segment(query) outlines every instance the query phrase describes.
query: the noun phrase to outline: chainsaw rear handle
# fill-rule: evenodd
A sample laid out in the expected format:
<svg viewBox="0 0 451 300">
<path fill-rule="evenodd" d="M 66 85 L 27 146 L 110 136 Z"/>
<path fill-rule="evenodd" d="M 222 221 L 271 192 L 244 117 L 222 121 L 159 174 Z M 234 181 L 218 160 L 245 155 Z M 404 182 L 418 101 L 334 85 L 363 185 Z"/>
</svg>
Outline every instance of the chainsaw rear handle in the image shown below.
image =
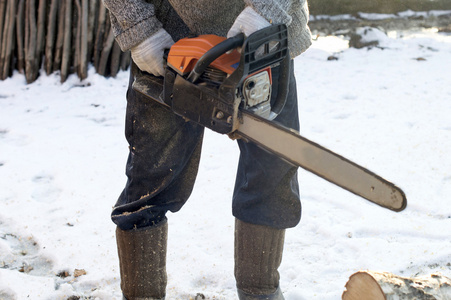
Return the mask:
<svg viewBox="0 0 451 300">
<path fill-rule="evenodd" d="M 237 68 L 221 85 L 220 92 L 224 98 L 229 97 L 234 94 L 235 87 L 241 87 L 243 82 L 247 76 L 265 68 L 279 64 L 280 69 L 278 83 L 278 93 L 275 101 L 271 106 L 271 111 L 269 119 L 274 119 L 281 112 L 285 105 L 289 87 L 289 81 L 291 68 L 290 57 L 288 46 L 288 33 L 286 25 L 282 24 L 277 24 L 265 28 L 255 32 L 245 39 L 242 46 L 240 62 Z M 205 55 L 208 55 L 208 51 Z"/>
<path fill-rule="evenodd" d="M 289 90 L 289 81 L 291 70 L 290 58 L 288 54 L 283 60 L 280 66 L 279 82 L 278 87 L 278 92 L 276 100 L 272 106 L 271 105 L 271 110 L 269 118 L 271 120 L 275 119 L 281 112 L 285 106 Z"/>
</svg>

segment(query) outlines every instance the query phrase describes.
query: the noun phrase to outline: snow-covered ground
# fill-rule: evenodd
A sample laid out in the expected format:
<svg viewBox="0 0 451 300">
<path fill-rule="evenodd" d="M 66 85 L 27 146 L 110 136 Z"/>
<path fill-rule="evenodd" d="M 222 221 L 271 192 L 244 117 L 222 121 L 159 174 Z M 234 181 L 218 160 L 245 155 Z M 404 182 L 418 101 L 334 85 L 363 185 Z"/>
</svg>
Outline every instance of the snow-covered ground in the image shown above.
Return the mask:
<svg viewBox="0 0 451 300">
<path fill-rule="evenodd" d="M 451 278 L 451 36 L 431 30 L 419 32 L 392 32 L 381 41 L 383 48 L 359 49 L 348 48 L 346 39 L 339 37 L 319 37 L 308 51 L 295 61 L 303 135 L 359 163 L 403 188 L 409 200 L 406 211 L 396 213 L 367 202 L 303 170 L 299 173 L 302 195 L 303 219 L 297 227 L 287 231 L 284 258 L 281 268 L 281 285 L 287 300 L 339 300 L 349 276 L 362 269 L 385 271 L 405 276 L 423 275 L 438 272 Z M 124 168 L 128 150 L 123 133 L 127 72 L 120 73 L 116 79 L 99 77 L 91 70 L 88 80 L 81 82 L 73 75 L 62 85 L 57 75 L 41 76 L 34 84 L 26 85 L 24 77 L 18 73 L 0 84 L 0 299 L 68 299 L 71 295 L 83 299 L 120 299 L 119 274 L 113 224 L 108 216 L 125 182 Z M 169 238 L 167 299 L 188 299 L 201 292 L 208 299 L 236 299 L 233 274 L 233 218 L 230 212 L 238 152 L 235 142 L 209 131 L 206 135 L 199 175 L 191 199 L 179 213 L 169 215 Z M 332 54 L 339 60 L 326 60 Z"/>
</svg>

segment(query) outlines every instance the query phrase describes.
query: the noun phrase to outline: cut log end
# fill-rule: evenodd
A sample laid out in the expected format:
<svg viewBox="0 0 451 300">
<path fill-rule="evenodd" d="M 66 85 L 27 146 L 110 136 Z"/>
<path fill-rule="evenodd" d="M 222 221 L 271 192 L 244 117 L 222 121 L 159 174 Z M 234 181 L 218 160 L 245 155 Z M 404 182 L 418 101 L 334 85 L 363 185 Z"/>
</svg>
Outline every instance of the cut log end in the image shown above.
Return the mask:
<svg viewBox="0 0 451 300">
<path fill-rule="evenodd" d="M 381 288 L 375 279 L 371 275 L 366 272 L 359 272 L 352 275 L 346 285 L 346 289 L 342 297 L 343 300 L 359 300 L 366 299 L 383 300 L 387 300 Z"/>
<path fill-rule="evenodd" d="M 406 299 L 425 299 L 432 300 L 451 299 L 451 279 L 439 274 L 433 274 L 426 276 L 411 278 L 398 276 L 387 272 L 364 271 L 360 271 L 351 276 L 345 287 L 346 289 L 342 296 L 342 300 L 356 300 L 360 299 L 383 300 Z"/>
</svg>

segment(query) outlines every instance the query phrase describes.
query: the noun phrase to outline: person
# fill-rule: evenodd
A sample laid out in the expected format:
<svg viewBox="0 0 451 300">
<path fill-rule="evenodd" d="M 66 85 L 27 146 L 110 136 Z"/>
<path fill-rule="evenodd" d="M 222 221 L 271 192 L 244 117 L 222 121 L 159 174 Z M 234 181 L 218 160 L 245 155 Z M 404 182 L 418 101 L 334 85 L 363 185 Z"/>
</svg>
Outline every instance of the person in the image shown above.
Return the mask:
<svg viewBox="0 0 451 300">
<path fill-rule="evenodd" d="M 102 0 L 110 13 L 111 25 L 117 41 L 123 51 L 130 50 L 132 58 L 129 87 L 127 93 L 126 125 L 125 132 L 130 149 L 126 167 L 127 182 L 112 211 L 112 220 L 117 226 L 116 233 L 121 279 L 121 287 L 124 299 L 165 299 L 167 282 L 166 261 L 168 223 L 166 213 L 180 210 L 189 197 L 198 171 L 204 127 L 191 122 L 187 122 L 160 104 L 147 100 L 130 87 L 138 72 L 145 72 L 162 77 L 164 70 L 164 51 L 180 38 L 208 34 L 230 37 L 243 32 L 246 36 L 271 24 L 288 24 L 289 49 L 293 59 L 311 46 L 311 35 L 308 25 L 308 8 L 305 0 L 191 0 Z M 285 230 L 298 225 L 301 215 L 301 207 L 296 167 L 250 143 L 238 139 L 240 155 L 232 202 L 232 212 L 235 219 L 235 275 L 239 299 L 284 299 L 279 284 L 278 268 L 281 263 Z M 290 128 L 299 129 L 296 83 L 293 70 L 290 75 L 289 91 L 285 107 L 275 120 Z M 277 93 L 277 68 L 273 68 L 273 99 Z"/>
</svg>

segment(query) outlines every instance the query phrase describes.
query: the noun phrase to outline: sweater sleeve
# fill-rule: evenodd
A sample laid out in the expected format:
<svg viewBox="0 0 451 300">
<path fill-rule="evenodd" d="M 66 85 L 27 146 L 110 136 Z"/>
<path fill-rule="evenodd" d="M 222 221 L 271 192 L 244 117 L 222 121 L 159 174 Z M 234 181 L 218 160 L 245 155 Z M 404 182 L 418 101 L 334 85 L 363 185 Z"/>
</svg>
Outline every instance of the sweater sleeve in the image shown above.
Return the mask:
<svg viewBox="0 0 451 300">
<path fill-rule="evenodd" d="M 311 44 L 311 33 L 308 24 L 309 14 L 307 0 L 244 0 L 245 4 L 251 7 L 265 18 L 271 23 L 278 24 L 286 24 L 288 28 L 290 53 L 293 58 L 305 51 Z"/>
<path fill-rule="evenodd" d="M 243 0 L 247 6 L 251 6 L 254 10 L 258 12 L 264 17 L 271 23 L 283 24 L 290 25 L 292 20 L 291 16 L 288 13 L 288 11 L 291 1 L 287 0 Z"/>
<path fill-rule="evenodd" d="M 156 18 L 154 8 L 152 4 L 148 3 L 144 0 L 103 0 L 105 7 L 109 10 L 111 23 L 114 34 L 119 45 L 124 52 L 135 46 L 162 28 L 161 22 Z"/>
</svg>

